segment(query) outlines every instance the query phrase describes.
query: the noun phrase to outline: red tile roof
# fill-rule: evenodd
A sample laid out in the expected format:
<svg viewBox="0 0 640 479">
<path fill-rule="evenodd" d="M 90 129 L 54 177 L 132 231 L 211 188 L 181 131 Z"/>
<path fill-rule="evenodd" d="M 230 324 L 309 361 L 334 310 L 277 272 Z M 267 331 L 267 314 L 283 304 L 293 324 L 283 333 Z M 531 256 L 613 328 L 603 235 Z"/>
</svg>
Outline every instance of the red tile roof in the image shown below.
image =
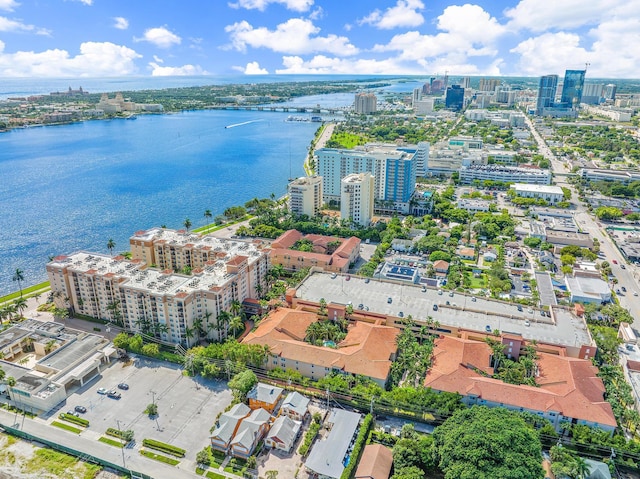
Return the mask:
<svg viewBox="0 0 640 479">
<path fill-rule="evenodd" d="M 476 395 L 489 402 L 508 405 L 536 411 L 556 411 L 564 416 L 616 427 L 616 421 L 609 403 L 604 400 L 604 386 L 601 379 L 596 376 L 597 370 L 590 361 L 540 352 L 538 361 L 539 375 L 536 379 L 539 387 L 507 384 L 499 380 L 482 376 L 475 369 L 492 373 L 489 363 L 491 350 L 487 344 L 477 341 L 446 336 L 436 340 L 433 365 L 426 377 L 424 385 L 440 391 L 457 392 L 464 395 Z"/>
<path fill-rule="evenodd" d="M 339 344 L 337 349 L 315 346 L 303 341 L 309 325 L 317 320 L 317 314 L 285 308 L 278 308 L 261 321 L 257 329 L 246 336 L 242 343 L 268 345 L 272 354 L 292 360 L 296 360 L 323 367 L 340 369 L 353 374 L 359 374 L 379 380 L 386 380 L 391 366 L 391 358 L 397 350 L 395 340 L 398 332 L 396 328 L 360 322 L 356 322 L 350 325 L 346 338 Z"/>
</svg>

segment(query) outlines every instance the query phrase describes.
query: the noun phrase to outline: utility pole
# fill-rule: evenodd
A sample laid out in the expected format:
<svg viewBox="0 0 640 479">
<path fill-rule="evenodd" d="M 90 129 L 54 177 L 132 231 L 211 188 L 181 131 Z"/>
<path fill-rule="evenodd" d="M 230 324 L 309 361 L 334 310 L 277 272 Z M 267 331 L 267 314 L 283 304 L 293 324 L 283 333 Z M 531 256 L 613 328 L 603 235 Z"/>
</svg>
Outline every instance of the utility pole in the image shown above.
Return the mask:
<svg viewBox="0 0 640 479">
<path fill-rule="evenodd" d="M 126 470 L 126 463 L 125 458 L 124 447 L 125 445 L 123 444 L 121 448 L 122 458 L 123 462 L 123 466 Z M 122 431 L 120 428 L 120 424 L 119 420 L 116 420 L 117 426 L 119 433 L 122 433 Z"/>
</svg>

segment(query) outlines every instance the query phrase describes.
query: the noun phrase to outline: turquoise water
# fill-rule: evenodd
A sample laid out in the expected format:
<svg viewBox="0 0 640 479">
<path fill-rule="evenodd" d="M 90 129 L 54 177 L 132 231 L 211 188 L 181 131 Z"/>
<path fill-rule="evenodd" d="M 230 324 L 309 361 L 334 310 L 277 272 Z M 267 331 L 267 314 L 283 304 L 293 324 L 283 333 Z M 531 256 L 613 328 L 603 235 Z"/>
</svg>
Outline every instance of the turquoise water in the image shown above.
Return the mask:
<svg viewBox="0 0 640 479">
<path fill-rule="evenodd" d="M 285 194 L 288 177 L 303 175 L 302 164 L 318 123 L 285 122 L 288 113 L 231 111 L 196 111 L 172 115 L 139 116 L 136 121 L 114 120 L 22 129 L 0 134 L 0 295 L 16 290 L 18 285 L 11 280 L 16 267 L 24 270 L 26 286 L 46 279 L 45 265 L 49 256 L 84 250 L 107 252 L 106 245 L 109 238 L 115 239 L 117 251 L 128 250 L 128 239 L 135 231 L 165 224 L 171 228 L 180 228 L 188 216 L 195 227 L 205 224 L 204 211 L 209 208 L 215 216 L 227 207 L 243 203 L 254 197 Z M 228 125 L 251 122 L 237 127 L 224 129 Z"/>
</svg>

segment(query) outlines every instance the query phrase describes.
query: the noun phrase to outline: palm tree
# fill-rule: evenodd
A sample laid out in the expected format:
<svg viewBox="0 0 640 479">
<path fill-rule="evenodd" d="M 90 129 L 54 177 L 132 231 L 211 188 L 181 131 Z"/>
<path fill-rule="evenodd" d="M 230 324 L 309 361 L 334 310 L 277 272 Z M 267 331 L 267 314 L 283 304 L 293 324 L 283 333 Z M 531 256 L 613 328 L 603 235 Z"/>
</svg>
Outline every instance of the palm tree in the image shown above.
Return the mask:
<svg viewBox="0 0 640 479">
<path fill-rule="evenodd" d="M 107 243 L 107 248 L 112 256 L 113 256 L 113 251 L 116 245 L 116 244 L 113 239 L 110 238 Z"/>
<path fill-rule="evenodd" d="M 590 468 L 588 464 L 584 458 L 577 456 L 574 460 L 574 464 L 571 473 L 571 477 L 578 479 L 585 479 L 590 473 Z"/>
<path fill-rule="evenodd" d="M 192 224 L 191 220 L 188 218 L 186 218 L 183 224 L 187 231 L 187 233 L 192 225 Z"/>
<path fill-rule="evenodd" d="M 204 216 L 206 221 L 209 221 L 212 217 L 213 216 L 211 210 L 207 209 L 206 211 L 205 209 Z M 208 226 L 207 231 L 209 231 L 210 227 L 209 223 L 207 226 Z"/>
<path fill-rule="evenodd" d="M 15 282 L 17 281 L 19 286 L 20 291 L 20 295 L 22 298 L 22 292 L 21 283 L 24 279 L 24 274 L 22 270 L 18 268 L 17 268 L 14 273 L 12 280 Z"/>
<path fill-rule="evenodd" d="M 244 327 L 244 323 L 241 316 L 233 316 L 230 320 L 229 324 L 229 328 L 231 329 L 234 336 L 236 335 L 238 331 L 242 330 Z"/>
<path fill-rule="evenodd" d="M 21 297 L 15 300 L 13 304 L 16 311 L 18 311 L 19 315 L 22 316 L 24 311 L 27 307 L 27 302 L 25 298 Z"/>
<path fill-rule="evenodd" d="M 225 311 L 221 311 L 218 315 L 216 319 L 216 328 L 218 332 L 218 340 L 222 340 L 222 331 L 226 329 L 226 326 L 229 322 L 229 317 L 230 317 L 229 313 Z M 226 332 L 225 335 L 226 337 Z"/>
</svg>

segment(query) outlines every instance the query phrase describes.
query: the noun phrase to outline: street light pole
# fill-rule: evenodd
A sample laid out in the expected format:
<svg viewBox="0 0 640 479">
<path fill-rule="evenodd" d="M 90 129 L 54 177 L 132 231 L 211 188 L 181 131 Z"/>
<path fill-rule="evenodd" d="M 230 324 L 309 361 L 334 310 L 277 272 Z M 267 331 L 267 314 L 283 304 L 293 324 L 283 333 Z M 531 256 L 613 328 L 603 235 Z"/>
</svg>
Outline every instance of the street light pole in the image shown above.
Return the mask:
<svg viewBox="0 0 640 479">
<path fill-rule="evenodd" d="M 123 466 L 126 470 L 126 465 L 124 449 L 124 443 L 121 448 L 123 464 Z M 120 428 L 120 424 L 119 420 L 116 419 L 117 427 L 120 434 L 122 433 L 121 429 Z"/>
</svg>

